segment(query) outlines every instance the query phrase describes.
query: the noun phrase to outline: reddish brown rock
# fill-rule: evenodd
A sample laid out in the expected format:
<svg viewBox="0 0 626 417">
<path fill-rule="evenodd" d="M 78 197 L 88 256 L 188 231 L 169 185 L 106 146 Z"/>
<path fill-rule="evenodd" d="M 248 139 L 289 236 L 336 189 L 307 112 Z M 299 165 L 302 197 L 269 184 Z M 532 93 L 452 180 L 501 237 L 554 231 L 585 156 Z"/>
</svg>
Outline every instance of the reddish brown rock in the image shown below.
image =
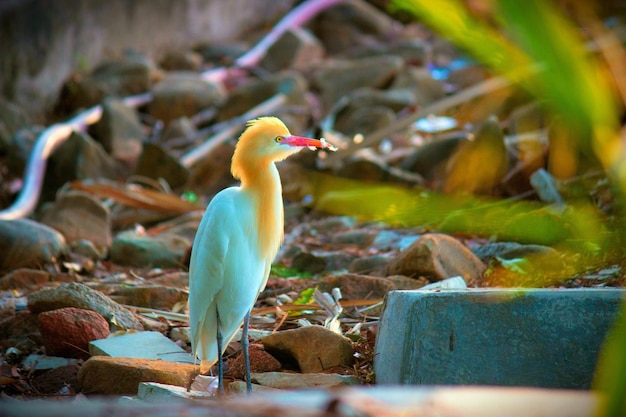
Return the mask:
<svg viewBox="0 0 626 417">
<path fill-rule="evenodd" d="M 106 319 L 99 314 L 89 310 L 69 307 L 50 311 L 39 314 L 38 319 L 38 326 L 43 338 L 47 356 L 53 356 L 70 357 L 84 359 L 89 358 L 89 352 L 88 345 L 90 341 L 105 338 L 110 334 L 109 325 Z"/>
<path fill-rule="evenodd" d="M 461 276 L 468 282 L 480 279 L 486 267 L 469 249 L 457 240 L 445 234 L 425 234 L 391 261 L 386 269 L 386 275 L 403 275 L 413 277 L 424 277 L 433 282 L 456 276 Z"/>
<path fill-rule="evenodd" d="M 279 361 L 265 350 L 262 345 L 256 344 L 249 345 L 250 368 L 252 373 L 261 373 L 279 371 L 282 367 Z M 226 375 L 243 381 L 245 373 L 244 367 L 243 354 L 240 354 L 228 363 L 228 368 Z"/>
<path fill-rule="evenodd" d="M 20 268 L 10 272 L 0 278 L 0 290 L 7 290 L 18 289 L 23 291 L 26 290 L 35 290 L 47 285 L 51 282 L 71 282 L 77 280 L 69 274 L 52 274 L 48 272 L 40 270 L 27 268 Z"/>
<path fill-rule="evenodd" d="M 82 393 L 87 394 L 118 395 L 137 395 L 139 382 L 154 382 L 185 387 L 189 387 L 193 379 L 200 372 L 200 367 L 195 365 L 178 363 L 161 360 L 99 356 L 94 356 L 84 363 L 78 374 L 78 379 L 82 387 Z"/>
<path fill-rule="evenodd" d="M 352 367 L 354 350 L 349 339 L 320 326 L 306 326 L 301 328 L 275 333 L 262 339 L 262 343 L 266 350 L 278 358 L 292 358 L 296 360 L 302 373 L 321 372 L 337 367 Z"/>
<path fill-rule="evenodd" d="M 80 367 L 78 364 L 68 364 L 68 365 L 56 368 L 54 368 L 37 375 L 33 380 L 33 385 L 39 394 L 57 394 L 61 393 L 66 394 L 72 394 L 80 392 L 81 388 L 77 377 Z"/>
</svg>

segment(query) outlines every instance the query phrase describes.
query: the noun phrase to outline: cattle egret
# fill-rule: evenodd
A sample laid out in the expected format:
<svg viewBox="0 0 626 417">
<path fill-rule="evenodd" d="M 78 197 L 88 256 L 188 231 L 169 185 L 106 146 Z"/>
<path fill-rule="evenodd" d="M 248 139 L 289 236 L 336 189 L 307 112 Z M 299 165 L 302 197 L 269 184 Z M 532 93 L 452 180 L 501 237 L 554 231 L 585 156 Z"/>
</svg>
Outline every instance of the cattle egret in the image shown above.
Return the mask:
<svg viewBox="0 0 626 417">
<path fill-rule="evenodd" d="M 275 117 L 263 117 L 248 122 L 246 130 L 240 137 L 232 158 L 231 171 L 233 176 L 241 181 L 241 185 L 222 190 L 211 200 L 202 219 L 195 237 L 191 254 L 189 274 L 189 307 L 193 354 L 201 363 L 201 371 L 205 372 L 217 362 L 220 394 L 224 392 L 222 358 L 223 352 L 243 322 L 242 341 L 248 394 L 251 392 L 247 334 L 250 312 L 260 292 L 264 289 L 269 275 L 271 263 L 279 248 L 283 235 L 284 222 L 281 181 L 275 163 L 295 154 L 304 147 L 311 147 L 334 150 L 326 141 L 291 135 L 284 123 Z"/>
</svg>

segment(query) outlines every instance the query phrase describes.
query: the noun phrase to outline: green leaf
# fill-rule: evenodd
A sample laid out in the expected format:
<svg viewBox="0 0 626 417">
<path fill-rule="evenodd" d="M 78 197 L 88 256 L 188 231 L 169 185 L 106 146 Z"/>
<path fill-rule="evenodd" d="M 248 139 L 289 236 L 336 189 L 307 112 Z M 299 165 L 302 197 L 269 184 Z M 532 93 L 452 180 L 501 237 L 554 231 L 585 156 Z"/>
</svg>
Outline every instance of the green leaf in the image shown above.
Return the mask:
<svg viewBox="0 0 626 417">
<path fill-rule="evenodd" d="M 317 287 L 309 287 L 301 292 L 299 298 L 294 301 L 295 306 L 296 305 L 306 305 L 311 304 L 314 302 L 313 295 L 317 289 Z"/>
</svg>

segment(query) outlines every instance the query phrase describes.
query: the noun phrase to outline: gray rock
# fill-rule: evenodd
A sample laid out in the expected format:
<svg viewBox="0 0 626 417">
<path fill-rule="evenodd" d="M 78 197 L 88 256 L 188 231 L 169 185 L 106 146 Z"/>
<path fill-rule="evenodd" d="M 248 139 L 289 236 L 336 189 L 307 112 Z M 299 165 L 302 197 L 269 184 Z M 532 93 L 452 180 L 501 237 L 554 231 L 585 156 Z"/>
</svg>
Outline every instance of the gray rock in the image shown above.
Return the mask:
<svg viewBox="0 0 626 417">
<path fill-rule="evenodd" d="M 389 256 L 381 255 L 374 255 L 369 257 L 359 258 L 355 259 L 350 265 L 348 270 L 352 273 L 361 274 L 371 274 L 376 271 L 382 270 L 386 267 L 390 260 Z"/>
<path fill-rule="evenodd" d="M 106 99 L 102 104 L 102 115 L 99 121 L 90 126 L 89 133 L 103 145 L 104 149 L 116 159 L 123 161 L 131 167 L 135 165 L 141 151 L 141 147 L 146 135 L 135 110 L 125 105 L 121 100 L 115 99 Z"/>
<path fill-rule="evenodd" d="M 326 271 L 334 271 L 347 269 L 356 256 L 352 254 L 341 251 L 316 251 L 312 252 L 302 252 L 295 255 L 292 259 L 291 263 L 293 268 L 306 272 L 315 273 Z"/>
<path fill-rule="evenodd" d="M 160 140 L 164 143 L 172 139 L 188 138 L 193 138 L 198 132 L 194 124 L 189 117 L 181 117 L 171 121 L 165 128 L 162 133 Z"/>
<path fill-rule="evenodd" d="M 372 244 L 372 247 L 383 251 L 396 250 L 404 250 L 414 243 L 421 235 L 402 235 L 393 230 L 383 230 L 378 233 Z"/>
<path fill-rule="evenodd" d="M 0 220 L 0 270 L 10 270 L 25 267 L 37 267 L 54 262 L 67 250 L 66 241 L 62 234 L 46 225 L 27 219 L 18 219 L 14 220 Z"/>
<path fill-rule="evenodd" d="M 350 178 L 363 181 L 382 182 L 402 185 L 403 186 L 413 187 L 418 185 L 422 185 L 423 179 L 419 176 L 409 172 L 403 171 L 395 167 L 391 166 L 376 158 L 370 157 L 355 157 L 346 161 L 341 168 L 337 170 L 337 175 L 346 178 Z"/>
<path fill-rule="evenodd" d="M 54 152 L 48 162 L 42 193 L 42 201 L 54 200 L 57 190 L 66 183 L 78 179 L 95 179 L 100 178 L 117 179 L 122 170 L 122 166 L 108 154 L 101 145 L 87 134 L 74 131 Z"/>
<path fill-rule="evenodd" d="M 157 84 L 153 88 L 153 99 L 148 106 L 148 113 L 166 124 L 178 118 L 185 116 L 187 117 L 195 115 L 201 111 L 213 106 L 217 106 L 224 98 L 224 92 L 216 85 L 206 81 L 199 74 L 190 72 L 177 72 L 169 74 Z"/>
<path fill-rule="evenodd" d="M 111 261 L 116 264 L 140 267 L 159 267 L 163 268 L 180 266 L 183 257 L 189 249 L 191 245 L 190 241 L 182 237 L 172 234 L 150 235 L 142 234 L 131 230 L 119 233 L 113 240 L 109 253 Z"/>
<path fill-rule="evenodd" d="M 379 325 L 374 366 L 378 384 L 463 385 L 494 385 L 536 387 L 590 389 L 598 356 L 606 335 L 619 313 L 626 292 L 621 289 L 579 289 L 565 290 L 543 289 L 519 290 L 506 289 L 468 290 L 391 292 L 387 297 L 385 309 Z"/>
<path fill-rule="evenodd" d="M 31 354 L 26 357 L 22 363 L 22 366 L 28 369 L 39 371 L 53 369 L 66 366 L 70 364 L 74 364 L 78 363 L 78 359 L 43 355 L 37 354 Z"/>
<path fill-rule="evenodd" d="M 559 252 L 548 246 L 532 244 L 522 244 L 515 242 L 490 242 L 479 245 L 475 245 L 470 248 L 475 255 L 485 263 L 489 262 L 497 257 L 508 260 L 530 256 L 539 255 L 546 255 L 553 256 L 555 259 L 559 257 Z"/>
<path fill-rule="evenodd" d="M 77 283 L 67 283 L 57 287 L 43 289 L 28 296 L 28 308 L 31 312 L 36 313 L 68 307 L 74 307 L 94 311 L 107 319 L 111 325 L 117 328 L 141 330 L 144 328 L 131 312 L 121 306 L 102 293 L 92 289 L 83 284 Z"/>
<path fill-rule="evenodd" d="M 188 400 L 196 400 L 213 396 L 212 394 L 205 392 L 189 390 L 185 387 L 154 382 L 140 382 L 138 389 L 137 398 L 148 403 L 165 403 L 173 401 Z"/>
<path fill-rule="evenodd" d="M 142 152 L 138 162 L 135 174 L 141 176 L 158 180 L 163 179 L 173 188 L 181 187 L 186 184 L 190 174 L 188 169 L 181 165 L 179 159 L 173 156 L 157 144 L 151 143 L 144 143 Z"/>
<path fill-rule="evenodd" d="M 426 179 L 433 179 L 444 173 L 445 164 L 460 144 L 468 141 L 466 134 L 455 132 L 454 133 L 439 137 L 435 140 L 427 142 L 420 146 L 402 161 L 400 168 L 417 173 Z"/>
<path fill-rule="evenodd" d="M 90 259 L 95 262 L 100 259 L 101 253 L 91 241 L 84 239 L 78 239 L 80 240 L 73 241 L 70 245 L 71 251 L 83 257 Z"/>
<path fill-rule="evenodd" d="M 421 106 L 427 106 L 445 97 L 446 93 L 443 81 L 434 79 L 429 71 L 425 68 L 419 68 L 407 66 L 400 72 L 394 80 L 391 86 L 392 89 L 404 89 L 410 92 L 413 96 L 417 104 Z"/>
<path fill-rule="evenodd" d="M 361 106 L 341 112 L 337 117 L 335 128 L 340 132 L 351 137 L 357 134 L 367 135 L 377 130 L 382 129 L 392 124 L 395 119 L 395 114 L 390 108 L 378 105 L 379 106 Z"/>
<path fill-rule="evenodd" d="M 380 56 L 351 60 L 330 60 L 325 62 L 316 69 L 312 75 L 315 85 L 321 92 L 325 107 L 330 108 L 338 99 L 356 89 L 362 87 L 381 88 L 392 81 L 395 76 L 400 72 L 404 65 L 402 58 L 395 56 Z"/>
<path fill-rule="evenodd" d="M 58 195 L 55 202 L 43 208 L 40 218 L 41 222 L 55 229 L 64 235 L 65 239 L 70 243 L 83 239 L 91 242 L 98 247 L 105 249 L 109 247 L 112 241 L 111 230 L 111 221 L 110 210 L 96 197 L 82 191 L 68 191 Z"/>
<path fill-rule="evenodd" d="M 358 229 L 356 230 L 350 230 L 336 233 L 332 235 L 331 240 L 332 244 L 345 245 L 354 245 L 360 247 L 365 247 L 371 244 L 377 232 L 366 229 Z"/>
<path fill-rule="evenodd" d="M 320 41 L 307 30 L 302 28 L 293 28 L 284 33 L 279 40 L 270 47 L 261 61 L 260 66 L 270 72 L 274 72 L 290 68 L 301 71 L 305 71 L 322 61 L 325 53 L 324 49 Z"/>
<path fill-rule="evenodd" d="M 64 83 L 59 96 L 55 111 L 61 116 L 69 114 L 78 109 L 91 107 L 101 102 L 105 97 L 112 96 L 119 97 L 142 93 L 151 89 L 153 65 L 151 61 L 144 56 L 131 52 L 120 60 L 104 62 L 88 75 L 73 77 Z"/>
<path fill-rule="evenodd" d="M 115 357 L 154 359 L 160 359 L 165 361 L 185 363 L 194 363 L 192 355 L 187 352 L 175 343 L 158 332 L 150 331 L 145 331 L 141 332 L 135 332 L 103 339 L 95 340 L 89 343 L 89 351 L 92 356 L 97 356 L 101 355 Z"/>
<path fill-rule="evenodd" d="M 424 281 L 414 279 L 400 276 L 394 277 L 377 277 L 355 274 L 342 274 L 323 278 L 318 281 L 320 291 L 330 292 L 335 288 L 340 288 L 343 299 L 349 300 L 372 299 L 384 298 L 389 291 L 396 290 L 402 290 L 417 289 L 424 286 Z"/>
</svg>

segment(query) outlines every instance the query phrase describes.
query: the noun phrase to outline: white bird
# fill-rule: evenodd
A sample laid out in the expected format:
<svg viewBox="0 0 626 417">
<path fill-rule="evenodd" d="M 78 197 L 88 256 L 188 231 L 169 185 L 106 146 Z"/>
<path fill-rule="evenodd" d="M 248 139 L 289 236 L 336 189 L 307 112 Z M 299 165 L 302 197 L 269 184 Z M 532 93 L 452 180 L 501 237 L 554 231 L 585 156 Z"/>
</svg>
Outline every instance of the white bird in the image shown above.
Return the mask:
<svg viewBox="0 0 626 417">
<path fill-rule="evenodd" d="M 282 190 L 279 174 L 274 163 L 295 154 L 304 147 L 312 147 L 334 150 L 326 141 L 291 135 L 284 123 L 275 117 L 263 117 L 248 122 L 246 130 L 240 137 L 232 159 L 231 171 L 233 176 L 241 181 L 241 185 L 225 189 L 215 195 L 208 206 L 197 231 L 192 248 L 189 273 L 189 308 L 193 356 L 201 361 L 201 371 L 205 372 L 217 362 L 220 393 L 224 391 L 222 357 L 224 351 L 243 322 L 242 346 L 246 370 L 247 390 L 251 392 L 247 334 L 250 312 L 260 292 L 265 288 L 272 263 L 282 241 L 284 229 Z"/>
</svg>

